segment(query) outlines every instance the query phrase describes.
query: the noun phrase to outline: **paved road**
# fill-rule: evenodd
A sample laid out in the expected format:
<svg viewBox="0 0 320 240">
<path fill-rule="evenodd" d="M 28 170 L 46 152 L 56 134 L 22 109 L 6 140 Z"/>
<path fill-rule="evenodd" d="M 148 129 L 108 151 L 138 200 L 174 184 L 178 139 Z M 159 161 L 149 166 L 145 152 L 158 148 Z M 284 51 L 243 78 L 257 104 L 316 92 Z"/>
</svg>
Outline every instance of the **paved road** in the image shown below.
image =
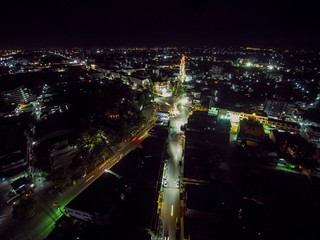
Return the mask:
<svg viewBox="0 0 320 240">
<path fill-rule="evenodd" d="M 37 197 L 41 199 L 37 203 L 37 212 L 35 216 L 30 219 L 19 224 L 3 233 L 4 239 L 30 239 L 41 240 L 46 238 L 54 228 L 56 222 L 63 214 L 61 210 L 65 206 L 80 193 L 89 186 L 105 172 L 105 169 L 109 169 L 117 163 L 124 156 L 139 145 L 142 140 L 147 136 L 147 132 L 152 128 L 153 122 L 142 129 L 132 141 L 125 145 L 108 160 L 84 178 L 78 181 L 77 184 L 71 187 L 63 193 L 55 200 L 45 193 Z M 54 207 L 53 203 L 57 203 L 61 204 L 60 208 Z"/>
<path fill-rule="evenodd" d="M 179 162 L 182 157 L 183 148 L 182 144 L 183 144 L 182 138 L 180 128 L 186 121 L 188 114 L 184 106 L 181 112 L 177 116 L 170 119 L 170 129 L 168 147 L 170 157 L 167 164 L 167 169 L 164 169 L 164 176 L 167 180 L 168 186 L 163 188 L 164 194 L 161 212 L 161 217 L 160 217 L 163 228 L 163 239 L 170 240 L 176 239 L 176 219 L 180 218 L 181 214 L 180 207 L 180 190 L 177 186 L 177 181 L 182 182 L 181 169 Z"/>
</svg>

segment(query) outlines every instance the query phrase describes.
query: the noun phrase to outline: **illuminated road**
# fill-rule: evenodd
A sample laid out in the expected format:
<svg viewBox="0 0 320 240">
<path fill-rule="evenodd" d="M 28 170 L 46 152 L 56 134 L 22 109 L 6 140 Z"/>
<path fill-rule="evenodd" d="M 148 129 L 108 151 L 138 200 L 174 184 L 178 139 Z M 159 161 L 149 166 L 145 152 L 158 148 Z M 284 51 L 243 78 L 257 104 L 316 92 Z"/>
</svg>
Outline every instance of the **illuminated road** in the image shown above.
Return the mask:
<svg viewBox="0 0 320 240">
<path fill-rule="evenodd" d="M 170 240 L 176 239 L 176 219 L 180 218 L 181 214 L 180 207 L 180 190 L 177 186 L 177 182 L 182 182 L 181 169 L 179 162 L 182 158 L 183 146 L 183 137 L 180 130 L 181 125 L 185 123 L 187 119 L 187 112 L 184 106 L 181 111 L 177 116 L 170 119 L 170 129 L 168 147 L 170 157 L 167 163 L 167 169 L 164 169 L 164 177 L 167 181 L 168 186 L 163 188 L 164 194 L 162 205 L 161 215 L 160 219 L 163 227 L 163 239 Z"/>
<path fill-rule="evenodd" d="M 30 219 L 20 223 L 8 229 L 1 234 L 1 239 L 22 239 L 20 240 L 28 239 L 41 240 L 46 238 L 55 227 L 55 223 L 63 214 L 61 210 L 71 201 L 104 173 L 105 169 L 109 169 L 113 166 L 124 156 L 129 152 L 137 147 L 153 126 L 153 122 L 139 132 L 133 140 L 123 147 L 110 158 L 107 161 L 60 195 L 57 199 L 54 199 L 45 192 L 41 192 L 35 197 L 38 199 L 37 204 L 37 213 Z M 180 126 L 186 118 L 185 110 L 184 112 L 176 117 L 171 119 L 171 124 L 172 128 L 169 135 L 169 142 L 170 158 L 168 162 L 168 187 L 164 191 L 164 198 L 161 218 L 162 218 L 164 228 L 167 238 L 165 239 L 175 239 L 176 218 L 180 217 L 179 194 L 179 188 L 177 188 L 175 178 L 180 176 L 180 170 L 179 161 L 181 158 L 182 148 L 178 140 L 177 134 L 180 130 Z M 168 107 L 168 105 L 165 106 L 160 103 L 160 108 L 164 109 Z M 54 203 L 60 204 L 60 208 L 54 207 Z"/>
<path fill-rule="evenodd" d="M 141 130 L 133 140 L 123 147 L 109 159 L 88 175 L 83 179 L 79 180 L 76 185 L 73 186 L 59 196 L 58 199 L 53 199 L 45 192 L 37 196 L 38 199 L 37 204 L 37 212 L 35 216 L 28 220 L 8 230 L 11 232 L 3 233 L 4 239 L 30 239 L 41 240 L 46 238 L 54 228 L 56 222 L 63 214 L 61 210 L 65 206 L 80 193 L 89 186 L 105 172 L 105 169 L 109 169 L 113 166 L 123 157 L 129 152 L 137 147 L 146 136 L 148 131 L 152 128 L 153 122 L 150 123 L 150 124 Z M 59 203 L 61 208 L 54 207 L 53 203 Z"/>
</svg>

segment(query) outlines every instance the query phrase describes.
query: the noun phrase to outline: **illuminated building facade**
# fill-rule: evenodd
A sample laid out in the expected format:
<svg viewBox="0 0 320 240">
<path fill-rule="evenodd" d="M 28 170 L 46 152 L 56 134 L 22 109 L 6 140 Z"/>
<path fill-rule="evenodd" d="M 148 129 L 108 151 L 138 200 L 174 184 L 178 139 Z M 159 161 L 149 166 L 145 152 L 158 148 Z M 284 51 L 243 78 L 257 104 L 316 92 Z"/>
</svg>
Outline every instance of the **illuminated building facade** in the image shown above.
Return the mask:
<svg viewBox="0 0 320 240">
<path fill-rule="evenodd" d="M 296 110 L 295 105 L 288 102 L 276 99 L 266 99 L 264 106 L 264 110 L 263 110 L 269 117 L 280 118 L 285 118 L 287 119 L 292 118 Z"/>
</svg>

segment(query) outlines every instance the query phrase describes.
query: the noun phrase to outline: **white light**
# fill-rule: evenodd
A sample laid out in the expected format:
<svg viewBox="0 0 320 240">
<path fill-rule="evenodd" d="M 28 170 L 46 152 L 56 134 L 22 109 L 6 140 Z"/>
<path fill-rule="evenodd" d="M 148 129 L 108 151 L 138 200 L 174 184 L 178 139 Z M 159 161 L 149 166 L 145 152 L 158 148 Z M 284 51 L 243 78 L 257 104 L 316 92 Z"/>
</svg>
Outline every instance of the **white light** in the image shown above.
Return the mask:
<svg viewBox="0 0 320 240">
<path fill-rule="evenodd" d="M 171 207 L 171 216 L 173 216 L 173 204 Z"/>
<path fill-rule="evenodd" d="M 188 82 L 192 80 L 192 77 L 190 76 L 186 76 L 185 81 Z"/>
<path fill-rule="evenodd" d="M 188 101 L 188 99 L 187 98 L 183 98 L 181 101 L 182 104 L 186 104 Z"/>
<path fill-rule="evenodd" d="M 271 70 L 274 68 L 272 67 L 274 66 L 270 65 L 267 67 Z"/>
</svg>

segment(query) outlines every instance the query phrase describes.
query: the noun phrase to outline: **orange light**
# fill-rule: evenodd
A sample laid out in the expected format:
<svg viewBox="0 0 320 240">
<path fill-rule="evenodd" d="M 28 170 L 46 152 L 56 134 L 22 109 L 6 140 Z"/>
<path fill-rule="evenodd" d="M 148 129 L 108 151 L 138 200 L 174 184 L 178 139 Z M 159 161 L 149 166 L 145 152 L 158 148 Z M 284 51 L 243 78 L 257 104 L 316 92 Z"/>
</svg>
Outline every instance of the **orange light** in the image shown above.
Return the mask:
<svg viewBox="0 0 320 240">
<path fill-rule="evenodd" d="M 86 183 L 94 177 L 92 176 L 86 180 L 85 183 Z"/>
<path fill-rule="evenodd" d="M 103 164 L 98 168 L 101 169 L 107 164 L 105 163 Z"/>
</svg>

